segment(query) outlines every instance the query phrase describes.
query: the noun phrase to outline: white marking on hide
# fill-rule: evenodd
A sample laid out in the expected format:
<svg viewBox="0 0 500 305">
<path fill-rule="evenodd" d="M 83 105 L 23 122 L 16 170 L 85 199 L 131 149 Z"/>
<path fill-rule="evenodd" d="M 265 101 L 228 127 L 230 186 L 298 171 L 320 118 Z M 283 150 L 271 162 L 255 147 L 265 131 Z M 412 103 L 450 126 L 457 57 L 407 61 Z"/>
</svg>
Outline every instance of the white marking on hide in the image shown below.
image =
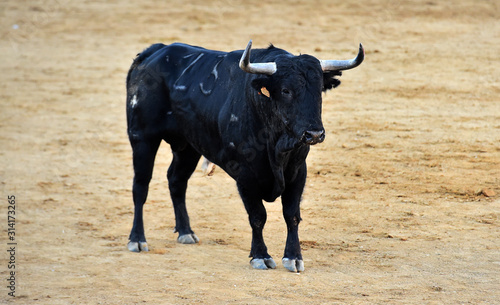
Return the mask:
<svg viewBox="0 0 500 305">
<path fill-rule="evenodd" d="M 198 57 L 189 64 L 187 68 L 186 66 L 186 70 L 185 68 L 184 70 L 181 74 L 181 76 L 190 68 L 202 57 L 204 56 L 204 53 L 200 53 Z"/>
<path fill-rule="evenodd" d="M 175 81 L 174 87 L 176 90 L 180 90 L 183 91 L 187 89 L 188 88 L 184 85 L 177 85 L 177 83 L 182 77 L 200 58 L 204 56 L 204 53 L 200 53 L 197 58 L 192 61 L 182 72 L 176 82 Z M 194 55 L 192 54 L 188 54 L 190 55 L 187 55 L 183 58 L 188 58 Z"/>
<path fill-rule="evenodd" d="M 234 142 L 230 142 L 229 145 L 231 148 L 235 148 L 235 146 Z"/>
<path fill-rule="evenodd" d="M 135 94 L 130 102 L 130 106 L 133 108 L 135 108 L 138 102 L 137 97 Z"/>
<path fill-rule="evenodd" d="M 212 71 L 213 76 L 214 75 L 216 81 L 218 78 L 218 73 L 217 68 L 221 61 L 219 61 L 214 67 Z"/>
<path fill-rule="evenodd" d="M 237 122 L 239 120 L 238 117 L 233 114 L 231 114 L 230 122 Z"/>
<path fill-rule="evenodd" d="M 214 87 L 216 82 L 218 78 L 218 73 L 217 68 L 221 61 L 217 62 L 212 71 L 211 74 L 212 75 L 214 76 Z M 212 91 L 212 89 L 210 89 L 206 90 L 203 83 L 200 83 L 200 89 L 204 95 L 210 95 Z"/>
<path fill-rule="evenodd" d="M 172 113 L 172 111 L 168 111 L 167 114 L 167 115 L 171 115 Z"/>
<path fill-rule="evenodd" d="M 182 85 L 174 85 L 174 89 L 182 91 L 184 91 L 188 88 L 186 86 Z"/>
<path fill-rule="evenodd" d="M 210 95 L 212 90 L 205 90 L 203 86 L 203 83 L 200 83 L 200 89 L 204 95 Z"/>
</svg>

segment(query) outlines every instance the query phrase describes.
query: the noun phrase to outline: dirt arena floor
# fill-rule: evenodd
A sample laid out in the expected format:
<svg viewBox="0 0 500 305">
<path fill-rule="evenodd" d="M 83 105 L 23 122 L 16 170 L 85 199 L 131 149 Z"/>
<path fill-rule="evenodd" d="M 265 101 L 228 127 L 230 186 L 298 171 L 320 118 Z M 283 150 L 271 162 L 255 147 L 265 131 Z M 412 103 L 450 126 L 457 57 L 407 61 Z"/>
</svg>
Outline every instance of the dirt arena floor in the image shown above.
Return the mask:
<svg viewBox="0 0 500 305">
<path fill-rule="evenodd" d="M 500 304 L 500 4 L 497 0 L 425 1 L 368 0 L 354 1 L 243 1 L 215 0 L 129 1 L 9 0 L 0 2 L 0 104 L 0 178 L 2 243 L 0 303 L 43 304 Z M 220 168 L 213 177 L 206 177 L 199 168 L 191 179 L 187 197 L 192 226 L 202 242 L 196 245 L 178 245 L 173 231 L 174 217 L 165 176 L 171 156 L 168 145 L 161 146 L 145 212 L 146 232 L 151 252 L 130 254 L 126 248 L 133 217 L 131 150 L 127 138 L 125 116 L 125 77 L 134 56 L 152 43 L 183 42 L 226 51 L 244 48 L 251 38 L 256 49 L 272 43 L 295 54 L 306 53 L 322 59 L 348 59 L 355 56 L 360 41 L 366 49 L 365 63 L 341 76 L 342 85 L 324 96 L 323 121 L 328 134 L 324 143 L 313 147 L 308 159 L 309 173 L 302 206 L 301 240 L 306 271 L 299 274 L 288 272 L 281 264 L 286 235 L 280 200 L 267 204 L 268 220 L 264 233 L 269 250 L 278 263 L 277 270 L 257 271 L 249 266 L 251 231 L 234 183 Z M 7 197 L 15 195 L 15 298 L 8 296 L 9 271 Z"/>
</svg>

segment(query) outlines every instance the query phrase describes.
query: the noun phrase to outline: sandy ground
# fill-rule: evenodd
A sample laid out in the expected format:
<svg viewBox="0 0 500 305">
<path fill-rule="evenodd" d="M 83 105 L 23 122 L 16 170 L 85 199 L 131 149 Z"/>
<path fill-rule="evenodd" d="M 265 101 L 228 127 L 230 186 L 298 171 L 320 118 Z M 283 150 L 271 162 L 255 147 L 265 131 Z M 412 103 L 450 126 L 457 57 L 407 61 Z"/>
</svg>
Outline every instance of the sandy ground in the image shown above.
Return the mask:
<svg viewBox="0 0 500 305">
<path fill-rule="evenodd" d="M 260 1 L 143 1 L 139 4 L 121 0 L 107 2 L 56 0 L 32 1 L 1 1 L 0 6 L 0 51 L 2 55 L 0 82 L 0 177 L 2 244 L 0 302 L 27 304 L 500 304 L 500 292 L 500 4 L 495 0 L 429 1 Z M 233 181 L 220 169 L 214 177 L 204 177 L 200 169 L 191 178 L 187 201 L 193 228 L 202 241 L 197 245 L 179 245 L 173 232 L 174 218 L 165 176 L 171 155 L 167 145 L 161 146 L 144 216 L 150 253 L 130 253 L 125 249 L 133 218 L 131 152 L 126 133 L 125 114 L 125 76 L 135 54 L 153 43 L 178 41 L 226 51 L 244 48 L 250 38 L 258 48 L 272 43 L 296 54 L 307 53 L 323 59 L 352 59 L 361 41 L 366 49 L 366 60 L 360 67 L 344 73 L 342 86 L 324 95 L 324 123 L 328 134 L 325 142 L 313 148 L 308 160 L 309 172 L 302 208 L 303 220 L 300 231 L 306 270 L 300 274 L 288 273 L 279 262 L 277 270 L 255 271 L 249 265 L 251 230 Z M 16 298 L 8 297 L 7 208 L 9 195 L 16 196 Z M 271 254 L 279 261 L 283 253 L 286 231 L 279 202 L 266 204 L 269 213 L 265 236 Z"/>
</svg>

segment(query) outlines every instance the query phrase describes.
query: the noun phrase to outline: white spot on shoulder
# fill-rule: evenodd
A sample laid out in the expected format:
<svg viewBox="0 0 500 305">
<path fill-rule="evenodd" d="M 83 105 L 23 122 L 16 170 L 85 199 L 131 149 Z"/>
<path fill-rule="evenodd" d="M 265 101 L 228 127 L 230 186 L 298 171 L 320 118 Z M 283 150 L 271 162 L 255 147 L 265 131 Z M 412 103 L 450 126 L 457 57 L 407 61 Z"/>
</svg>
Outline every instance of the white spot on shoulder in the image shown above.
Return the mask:
<svg viewBox="0 0 500 305">
<path fill-rule="evenodd" d="M 178 90 L 183 91 L 187 90 L 187 87 L 183 85 L 174 85 L 174 89 Z"/>
<path fill-rule="evenodd" d="M 133 108 L 135 108 L 138 102 L 137 97 L 135 94 L 130 102 L 130 106 Z"/>
<path fill-rule="evenodd" d="M 231 114 L 230 122 L 237 122 L 238 121 L 238 117 L 233 114 Z"/>
</svg>

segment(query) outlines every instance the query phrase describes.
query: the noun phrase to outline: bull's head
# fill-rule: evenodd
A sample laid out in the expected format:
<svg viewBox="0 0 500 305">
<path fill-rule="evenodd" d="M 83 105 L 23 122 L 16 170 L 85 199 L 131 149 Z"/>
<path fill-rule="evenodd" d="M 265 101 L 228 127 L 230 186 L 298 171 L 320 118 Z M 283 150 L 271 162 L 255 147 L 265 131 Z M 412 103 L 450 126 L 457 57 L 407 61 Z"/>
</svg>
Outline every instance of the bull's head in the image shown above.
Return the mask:
<svg viewBox="0 0 500 305">
<path fill-rule="evenodd" d="M 289 54 L 279 55 L 274 62 L 258 63 L 250 63 L 250 51 L 252 42 L 250 40 L 240 60 L 240 68 L 246 72 L 256 74 L 267 75 L 267 77 L 252 80 L 252 86 L 262 98 L 269 100 L 273 105 L 274 114 L 269 114 L 277 117 L 292 136 L 305 144 L 312 145 L 323 142 L 325 134 L 321 118 L 322 92 L 335 87 L 341 82 L 333 77 L 341 75 L 341 71 L 351 69 L 358 66 L 364 60 L 364 51 L 361 43 L 356 58 L 349 60 L 319 60 L 314 57 L 307 55 L 294 56 Z"/>
</svg>

